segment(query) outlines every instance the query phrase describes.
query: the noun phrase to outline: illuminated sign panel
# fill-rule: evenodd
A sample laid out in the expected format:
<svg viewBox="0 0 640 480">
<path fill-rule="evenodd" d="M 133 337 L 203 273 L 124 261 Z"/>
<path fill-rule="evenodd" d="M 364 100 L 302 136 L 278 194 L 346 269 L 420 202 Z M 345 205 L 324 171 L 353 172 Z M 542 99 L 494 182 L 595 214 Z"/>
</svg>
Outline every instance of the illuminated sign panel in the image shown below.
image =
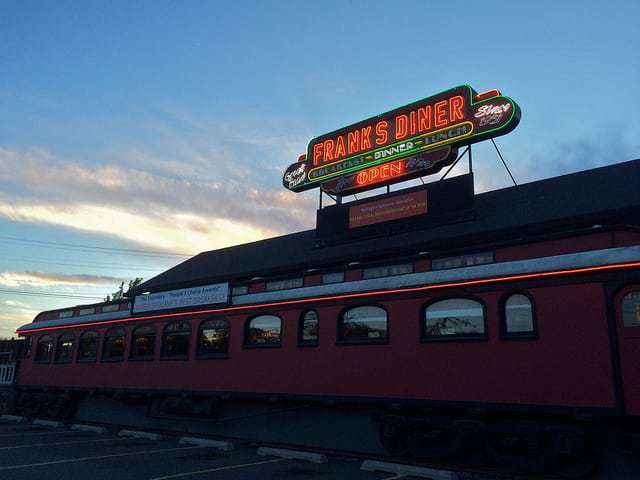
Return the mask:
<svg viewBox="0 0 640 480">
<path fill-rule="evenodd" d="M 385 222 L 427 213 L 427 190 L 396 196 L 351 207 L 349 210 L 349 228 L 355 228 L 378 223 Z"/>
<path fill-rule="evenodd" d="M 478 95 L 469 85 L 462 85 L 327 134 L 315 138 L 310 141 L 305 159 L 292 165 L 286 170 L 283 181 L 285 187 L 294 191 L 301 191 L 316 187 L 330 180 L 395 160 L 419 156 L 433 150 L 448 146 L 453 148 L 474 143 L 508 133 L 516 127 L 520 118 L 520 109 L 514 101 L 494 90 Z"/>
</svg>

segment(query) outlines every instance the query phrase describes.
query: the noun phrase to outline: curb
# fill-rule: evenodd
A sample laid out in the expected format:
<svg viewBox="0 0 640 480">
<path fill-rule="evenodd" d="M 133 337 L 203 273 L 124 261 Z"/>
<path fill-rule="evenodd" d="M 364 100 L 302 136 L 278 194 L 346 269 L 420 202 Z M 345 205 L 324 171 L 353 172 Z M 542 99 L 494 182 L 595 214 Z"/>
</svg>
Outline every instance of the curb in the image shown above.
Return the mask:
<svg viewBox="0 0 640 480">
<path fill-rule="evenodd" d="M 53 427 L 61 427 L 65 426 L 63 422 L 47 420 L 38 419 L 34 419 L 32 423 L 34 425 L 46 426 Z"/>
<path fill-rule="evenodd" d="M 327 463 L 328 461 L 326 455 L 317 453 L 284 449 L 261 447 L 257 451 L 257 455 L 262 456 L 273 456 L 290 459 L 305 460 L 314 463 Z"/>
<path fill-rule="evenodd" d="M 0 420 L 2 420 L 10 422 L 21 422 L 25 421 L 25 417 L 22 416 L 10 415 L 5 414 L 0 417 Z"/>
<path fill-rule="evenodd" d="M 191 437 L 180 437 L 179 444 L 184 444 L 200 446 L 206 446 L 215 448 L 224 451 L 230 451 L 234 450 L 234 445 L 230 442 L 201 438 Z"/>
<path fill-rule="evenodd" d="M 128 430 L 121 430 L 118 434 L 118 436 L 144 439 L 155 440 L 162 440 L 162 435 L 149 432 L 138 431 Z"/>
<path fill-rule="evenodd" d="M 104 427 L 80 424 L 72 424 L 71 426 L 71 430 L 83 431 L 87 432 L 100 433 L 106 433 L 107 429 Z"/>
<path fill-rule="evenodd" d="M 458 478 L 457 474 L 451 471 L 410 465 L 398 464 L 384 462 L 371 460 L 365 460 L 361 466 L 361 470 L 370 471 L 380 471 L 399 475 L 416 477 L 421 478 L 428 478 L 434 480 L 457 480 Z"/>
</svg>

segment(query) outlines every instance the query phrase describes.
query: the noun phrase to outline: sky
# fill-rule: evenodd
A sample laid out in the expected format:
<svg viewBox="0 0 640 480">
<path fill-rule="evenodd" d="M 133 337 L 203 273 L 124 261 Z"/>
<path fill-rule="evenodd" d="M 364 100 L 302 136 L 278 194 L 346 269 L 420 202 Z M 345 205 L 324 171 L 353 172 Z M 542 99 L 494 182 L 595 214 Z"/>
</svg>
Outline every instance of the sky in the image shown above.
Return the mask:
<svg viewBox="0 0 640 480">
<path fill-rule="evenodd" d="M 39 311 L 98 301 L 134 277 L 149 278 L 199 252 L 313 228 L 318 200 L 317 190 L 296 194 L 282 188 L 282 172 L 304 152 L 311 138 L 463 83 L 479 91 L 497 88 L 515 100 L 523 111 L 519 127 L 496 141 L 519 184 L 640 157 L 640 36 L 638 32 L 640 1 L 435 2 L 431 1 L 259 1 L 56 1 L 0 0 L 0 336 L 11 336 L 16 327 L 30 321 Z M 510 186 L 510 180 L 489 141 L 473 146 L 477 192 Z"/>
</svg>

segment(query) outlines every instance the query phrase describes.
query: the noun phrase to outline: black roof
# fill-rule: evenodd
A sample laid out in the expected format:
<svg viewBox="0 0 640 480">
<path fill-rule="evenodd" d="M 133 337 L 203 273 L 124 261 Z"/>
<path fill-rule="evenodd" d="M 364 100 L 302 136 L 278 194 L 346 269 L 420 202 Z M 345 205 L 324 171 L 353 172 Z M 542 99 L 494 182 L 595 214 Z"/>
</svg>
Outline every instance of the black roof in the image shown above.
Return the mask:
<svg viewBox="0 0 640 480">
<path fill-rule="evenodd" d="M 584 171 L 479 194 L 475 196 L 471 215 L 462 216 L 452 223 L 435 225 L 415 224 L 410 231 L 389 232 L 385 235 L 322 246 L 318 241 L 315 229 L 231 247 L 201 253 L 141 284 L 134 292 L 158 291 L 216 282 L 246 280 L 258 276 L 262 277 L 301 273 L 310 268 L 327 268 L 344 265 L 354 261 L 371 261 L 415 255 L 425 250 L 439 256 L 451 252 L 511 242 L 530 241 L 535 237 L 547 237 L 557 233 L 593 227 L 595 225 L 640 225 L 640 159 Z"/>
</svg>

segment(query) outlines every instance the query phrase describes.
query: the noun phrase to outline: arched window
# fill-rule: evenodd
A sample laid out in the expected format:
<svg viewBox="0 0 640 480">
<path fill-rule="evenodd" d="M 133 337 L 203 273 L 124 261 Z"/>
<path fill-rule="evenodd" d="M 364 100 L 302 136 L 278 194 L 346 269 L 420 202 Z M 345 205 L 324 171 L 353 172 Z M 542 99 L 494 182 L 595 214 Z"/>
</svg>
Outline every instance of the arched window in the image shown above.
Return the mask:
<svg viewBox="0 0 640 480">
<path fill-rule="evenodd" d="M 516 337 L 531 336 L 535 334 L 535 323 L 533 305 L 532 301 L 528 296 L 521 293 L 517 293 L 509 295 L 504 302 L 503 311 L 504 318 L 503 333 L 505 337 Z"/>
<path fill-rule="evenodd" d="M 178 358 L 182 359 L 188 357 L 190 333 L 191 329 L 188 322 L 180 320 L 169 324 L 164 329 L 162 355 L 166 358 Z"/>
<path fill-rule="evenodd" d="M 105 335 L 102 358 L 105 360 L 113 360 L 111 361 L 121 360 L 124 358 L 126 339 L 126 333 L 124 329 L 118 328 L 114 328 L 107 331 Z"/>
<path fill-rule="evenodd" d="M 78 362 L 91 362 L 96 360 L 97 356 L 98 342 L 99 334 L 94 331 L 87 331 L 80 336 L 78 344 L 77 359 Z"/>
<path fill-rule="evenodd" d="M 623 324 L 625 327 L 640 326 L 640 291 L 634 291 L 626 294 L 623 298 L 621 303 Z"/>
<path fill-rule="evenodd" d="M 346 343 L 356 342 L 359 343 L 383 343 L 387 341 L 388 337 L 388 316 L 386 310 L 380 307 L 367 305 L 350 308 L 342 312 L 338 324 L 338 341 Z"/>
<path fill-rule="evenodd" d="M 245 346 L 253 346 L 272 347 L 281 345 L 281 320 L 278 316 L 272 315 L 259 315 L 249 320 L 246 325 L 245 340 Z"/>
<path fill-rule="evenodd" d="M 466 339 L 486 339 L 486 319 L 484 307 L 480 302 L 465 298 L 452 298 L 435 302 L 426 307 L 423 326 L 423 340 L 427 341 L 431 340 Z"/>
<path fill-rule="evenodd" d="M 229 343 L 229 322 L 225 319 L 210 319 L 200 323 L 198 331 L 198 342 L 197 353 L 198 357 L 226 357 L 228 353 Z"/>
<path fill-rule="evenodd" d="M 73 358 L 74 344 L 75 338 L 73 334 L 63 334 L 58 337 L 55 354 L 54 361 L 62 363 L 71 362 Z"/>
<path fill-rule="evenodd" d="M 319 321 L 318 316 L 315 310 L 309 310 L 304 312 L 300 318 L 298 340 L 299 345 L 306 346 L 313 346 L 318 345 L 319 337 Z"/>
<path fill-rule="evenodd" d="M 51 361 L 51 357 L 53 349 L 53 337 L 47 335 L 39 337 L 36 348 L 35 362 L 43 362 L 47 363 Z"/>
<path fill-rule="evenodd" d="M 148 325 L 144 325 L 138 327 L 133 330 L 131 344 L 130 358 L 137 359 L 153 359 L 154 355 L 155 342 L 156 338 L 156 332 L 155 327 Z"/>
</svg>

